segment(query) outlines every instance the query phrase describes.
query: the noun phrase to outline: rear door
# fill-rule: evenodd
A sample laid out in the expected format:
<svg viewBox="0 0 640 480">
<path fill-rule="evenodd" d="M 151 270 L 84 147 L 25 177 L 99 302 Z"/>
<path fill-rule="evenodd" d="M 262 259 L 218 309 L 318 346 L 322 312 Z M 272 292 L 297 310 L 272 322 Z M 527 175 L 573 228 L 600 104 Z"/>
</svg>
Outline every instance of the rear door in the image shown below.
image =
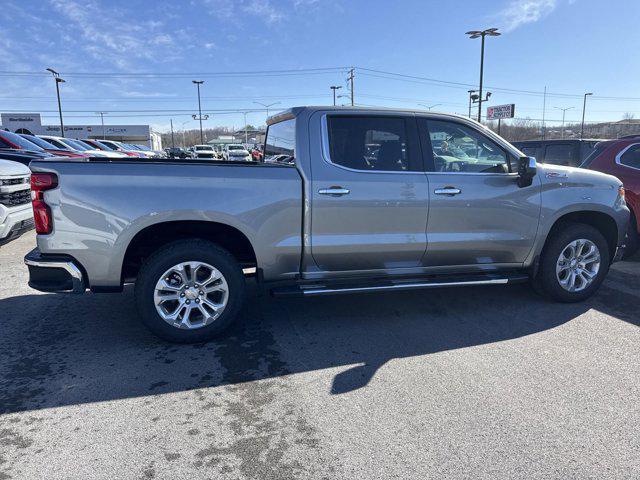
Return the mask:
<svg viewBox="0 0 640 480">
<path fill-rule="evenodd" d="M 389 115 L 366 113 L 319 113 L 313 118 L 321 122 L 322 140 L 322 158 L 315 158 L 312 165 L 311 212 L 311 244 L 312 256 L 319 270 L 330 272 L 370 270 L 386 271 L 420 266 L 426 247 L 426 228 L 428 204 L 427 178 L 424 172 L 414 114 Z"/>
<path fill-rule="evenodd" d="M 482 268 L 499 264 L 517 265 L 523 263 L 533 246 L 540 216 L 540 179 L 536 176 L 532 186 L 519 188 L 517 184 L 516 159 L 483 131 L 459 120 L 434 118 L 418 118 L 419 130 L 428 171 L 430 204 L 427 233 L 429 242 L 425 258 L 425 266 L 468 266 Z"/>
</svg>

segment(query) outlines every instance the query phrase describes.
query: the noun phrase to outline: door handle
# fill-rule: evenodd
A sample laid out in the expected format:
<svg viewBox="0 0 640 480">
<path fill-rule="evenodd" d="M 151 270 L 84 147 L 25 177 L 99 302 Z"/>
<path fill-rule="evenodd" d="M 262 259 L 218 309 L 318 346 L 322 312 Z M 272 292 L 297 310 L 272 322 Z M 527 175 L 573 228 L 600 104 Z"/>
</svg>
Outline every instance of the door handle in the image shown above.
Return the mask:
<svg viewBox="0 0 640 480">
<path fill-rule="evenodd" d="M 318 193 L 324 195 L 340 196 L 349 194 L 350 190 L 345 188 L 334 186 L 333 187 L 321 189 L 318 190 Z"/>
<path fill-rule="evenodd" d="M 450 186 L 442 188 L 436 189 L 434 191 L 435 194 L 439 195 L 454 196 L 459 194 L 462 192 L 459 188 L 453 187 L 448 187 Z"/>
</svg>

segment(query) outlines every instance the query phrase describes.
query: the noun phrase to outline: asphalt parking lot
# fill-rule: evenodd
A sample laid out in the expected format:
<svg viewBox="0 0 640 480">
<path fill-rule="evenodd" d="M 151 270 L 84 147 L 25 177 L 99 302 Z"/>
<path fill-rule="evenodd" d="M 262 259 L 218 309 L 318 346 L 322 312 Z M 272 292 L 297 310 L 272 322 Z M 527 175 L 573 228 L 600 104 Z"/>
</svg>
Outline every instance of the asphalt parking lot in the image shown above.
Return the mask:
<svg viewBox="0 0 640 480">
<path fill-rule="evenodd" d="M 22 256 L 35 245 L 33 233 L 0 248 L 0 318 L 0 479 L 65 478 L 275 479 L 316 478 L 332 479 L 449 478 L 638 478 L 640 474 L 640 288 L 640 257 L 615 265 L 599 294 L 586 304 L 549 304 L 523 285 L 304 299 L 255 298 L 245 311 L 242 325 L 225 339 L 205 345 L 175 346 L 156 340 L 137 322 L 131 293 L 71 296 L 44 294 L 29 289 Z"/>
</svg>

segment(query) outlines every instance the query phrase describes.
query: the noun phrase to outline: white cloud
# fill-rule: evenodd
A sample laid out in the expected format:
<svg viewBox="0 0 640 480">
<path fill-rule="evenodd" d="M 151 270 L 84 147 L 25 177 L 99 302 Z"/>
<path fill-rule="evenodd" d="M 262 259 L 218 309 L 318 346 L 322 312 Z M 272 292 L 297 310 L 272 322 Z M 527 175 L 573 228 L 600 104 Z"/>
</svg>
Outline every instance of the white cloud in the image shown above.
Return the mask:
<svg viewBox="0 0 640 480">
<path fill-rule="evenodd" d="M 112 9 L 104 9 L 96 1 L 62 0 L 49 0 L 52 7 L 64 17 L 67 23 L 67 32 L 80 34 L 82 48 L 94 57 L 123 69 L 129 68 L 134 64 L 136 59 L 144 59 L 152 61 L 166 61 L 176 57 L 179 46 L 174 40 L 171 34 L 162 31 L 164 25 L 161 21 L 139 19 L 132 21 L 123 14 L 119 14 Z"/>
<path fill-rule="evenodd" d="M 559 0 L 512 0 L 504 9 L 497 14 L 498 20 L 503 31 L 508 32 L 512 31 L 525 24 L 536 22 L 553 12 L 557 6 Z"/>
</svg>

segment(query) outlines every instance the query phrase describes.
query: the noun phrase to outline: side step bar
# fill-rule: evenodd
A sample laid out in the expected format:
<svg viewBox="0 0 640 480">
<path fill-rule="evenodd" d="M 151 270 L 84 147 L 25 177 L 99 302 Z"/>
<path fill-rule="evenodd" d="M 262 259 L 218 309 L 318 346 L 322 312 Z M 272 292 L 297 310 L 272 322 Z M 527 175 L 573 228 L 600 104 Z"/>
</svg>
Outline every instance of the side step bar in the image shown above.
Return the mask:
<svg viewBox="0 0 640 480">
<path fill-rule="evenodd" d="M 513 283 L 520 283 L 528 281 L 529 276 L 525 274 L 513 274 L 502 276 L 492 275 L 486 276 L 450 277 L 440 278 L 434 277 L 430 278 L 390 281 L 389 279 L 376 283 L 361 284 L 349 283 L 320 284 L 318 283 L 279 287 L 271 290 L 272 296 L 283 297 L 298 297 L 302 296 L 307 297 L 313 296 L 360 293 L 383 291 L 423 289 L 444 287 L 465 286 L 499 285 Z"/>
</svg>

